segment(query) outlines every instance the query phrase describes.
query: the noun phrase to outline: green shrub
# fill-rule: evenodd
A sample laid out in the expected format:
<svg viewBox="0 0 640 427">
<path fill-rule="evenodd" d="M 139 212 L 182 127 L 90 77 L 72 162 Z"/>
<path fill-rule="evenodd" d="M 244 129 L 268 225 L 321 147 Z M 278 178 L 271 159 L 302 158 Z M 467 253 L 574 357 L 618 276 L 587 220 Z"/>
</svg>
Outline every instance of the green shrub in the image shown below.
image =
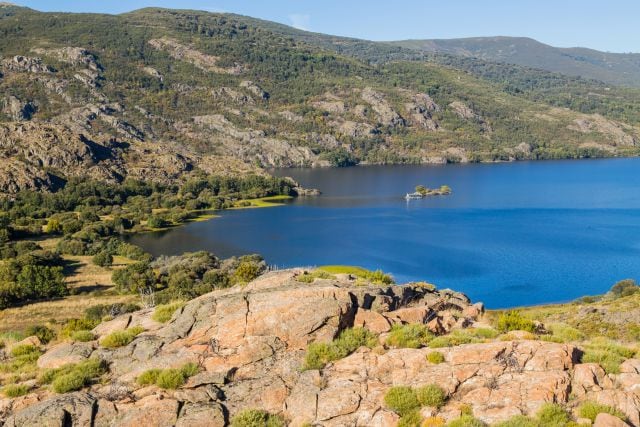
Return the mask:
<svg viewBox="0 0 640 427">
<path fill-rule="evenodd" d="M 342 265 L 329 265 L 321 267 L 318 269 L 330 274 L 349 274 L 369 282 L 382 285 L 395 283 L 393 277 L 381 271 L 382 270 L 371 271 L 361 267 Z"/>
<path fill-rule="evenodd" d="M 431 384 L 424 386 L 420 387 L 415 390 L 415 393 L 419 402 L 421 406 L 428 406 L 438 408 L 442 406 L 445 402 L 447 397 L 443 389 L 439 386 L 435 384 Z"/>
<path fill-rule="evenodd" d="M 105 362 L 94 358 L 75 364 L 71 364 L 55 369 L 48 370 L 42 373 L 38 381 L 42 384 L 51 383 L 53 391 L 57 393 L 65 393 L 79 390 L 88 385 L 95 379 L 104 374 L 107 370 Z"/>
<path fill-rule="evenodd" d="M 609 292 L 616 298 L 624 297 L 627 296 L 632 295 L 640 291 L 640 287 L 635 280 L 631 279 L 625 279 L 620 281 L 613 285 Z"/>
<path fill-rule="evenodd" d="M 389 389 L 385 395 L 384 400 L 386 406 L 402 417 L 420 409 L 420 403 L 415 391 L 411 388 L 406 386 L 397 386 Z"/>
<path fill-rule="evenodd" d="M 257 263 L 248 259 L 247 261 L 242 261 L 235 270 L 232 277 L 232 282 L 239 284 L 245 284 L 253 280 L 259 276 L 262 271 L 262 267 Z"/>
<path fill-rule="evenodd" d="M 283 427 L 286 425 L 284 420 L 280 416 L 271 414 L 263 410 L 251 409 L 245 409 L 232 417 L 230 427 Z"/>
<path fill-rule="evenodd" d="M 547 325 L 547 329 L 551 332 L 553 337 L 558 339 L 561 342 L 565 343 L 579 341 L 583 340 L 585 336 L 582 332 L 568 325 L 561 323 L 555 323 Z"/>
<path fill-rule="evenodd" d="M 337 339 L 332 342 L 337 349 L 337 352 L 340 357 L 345 357 L 361 347 L 365 346 L 371 348 L 377 344 L 377 337 L 367 329 L 359 327 L 353 327 L 355 328 L 346 329 L 341 332 Z"/>
<path fill-rule="evenodd" d="M 198 373 L 199 367 L 194 363 L 186 363 L 178 369 L 173 368 L 167 369 L 151 369 L 144 372 L 136 379 L 137 383 L 141 385 L 148 385 L 155 384 L 161 388 L 166 389 L 176 389 L 185 383 L 188 378 Z"/>
<path fill-rule="evenodd" d="M 61 375 L 55 378 L 52 383 L 52 387 L 54 392 L 59 393 L 65 393 L 82 389 L 85 385 L 85 378 L 83 375 L 76 372 L 72 372 L 67 374 Z"/>
<path fill-rule="evenodd" d="M 406 414 L 400 418 L 398 422 L 397 427 L 421 427 L 423 421 L 421 416 L 418 411 L 413 411 L 407 414 Z"/>
<path fill-rule="evenodd" d="M 86 330 L 79 330 L 81 331 L 76 331 L 71 334 L 71 338 L 73 341 L 82 342 L 86 342 L 93 341 L 95 338 L 94 334 L 90 331 Z"/>
<path fill-rule="evenodd" d="M 536 415 L 536 417 L 540 424 L 546 427 L 556 427 L 554 426 L 562 427 L 570 421 L 570 417 L 567 411 L 561 406 L 557 404 L 549 403 L 545 403 L 539 410 Z"/>
<path fill-rule="evenodd" d="M 429 343 L 434 337 L 434 336 L 424 324 L 409 324 L 403 325 L 395 324 L 392 327 L 386 340 L 386 345 L 391 347 L 402 348 L 419 348 Z"/>
<path fill-rule="evenodd" d="M 29 356 L 33 354 L 41 355 L 41 352 L 38 347 L 30 344 L 21 344 L 23 345 L 18 345 L 12 348 L 10 353 L 12 357 L 16 357 L 16 358 L 24 356 Z"/>
<path fill-rule="evenodd" d="M 175 389 L 183 385 L 186 379 L 182 372 L 178 369 L 164 369 L 159 373 L 155 383 L 161 388 L 166 389 Z"/>
<path fill-rule="evenodd" d="M 71 336 L 74 332 L 85 330 L 91 330 L 100 323 L 100 319 L 90 319 L 85 318 L 81 319 L 69 319 L 60 331 L 60 336 L 66 338 Z"/>
<path fill-rule="evenodd" d="M 162 305 L 156 307 L 152 316 L 152 319 L 156 321 L 161 323 L 165 323 L 169 321 L 172 317 L 174 312 L 182 307 L 186 304 L 183 302 L 173 302 L 173 303 Z"/>
<path fill-rule="evenodd" d="M 510 418 L 509 420 L 508 420 L 495 424 L 495 427 L 541 427 L 539 423 L 535 420 L 531 418 L 521 415 Z"/>
<path fill-rule="evenodd" d="M 460 417 L 449 422 L 445 427 L 485 427 L 486 425 L 485 423 L 469 415 L 464 415 Z"/>
<path fill-rule="evenodd" d="M 155 384 L 159 375 L 163 371 L 160 369 L 149 369 L 141 374 L 141 375 L 137 377 L 136 381 L 138 384 L 143 386 Z"/>
<path fill-rule="evenodd" d="M 41 354 L 41 350 L 35 346 L 27 344 L 15 346 L 10 352 L 12 359 L 4 363 L 0 364 L 0 372 L 9 373 L 20 373 L 35 372 L 37 369 L 36 362 Z"/>
<path fill-rule="evenodd" d="M 377 339 L 375 335 L 366 329 L 362 328 L 345 329 L 332 343 L 313 343 L 308 346 L 303 369 L 307 370 L 312 369 L 321 369 L 328 363 L 346 357 L 361 346 L 374 347 L 377 343 Z"/>
<path fill-rule="evenodd" d="M 624 413 L 617 409 L 611 406 L 605 405 L 590 401 L 586 401 L 579 408 L 579 413 L 580 417 L 590 419 L 593 423 L 598 414 L 602 413 L 606 413 L 617 417 L 626 422 L 626 417 Z"/>
<path fill-rule="evenodd" d="M 113 264 L 113 257 L 109 252 L 105 251 L 101 251 L 94 255 L 92 259 L 93 264 L 97 266 L 104 267 L 112 266 Z"/>
<path fill-rule="evenodd" d="M 597 339 L 584 346 L 584 353 L 581 361 L 584 363 L 598 363 L 607 373 L 616 374 L 620 372 L 620 364 L 627 359 L 635 356 L 635 350 L 631 349 L 603 339 Z"/>
<path fill-rule="evenodd" d="M 465 344 L 482 342 L 486 339 L 477 337 L 472 330 L 455 330 L 450 333 L 451 334 L 439 336 L 435 338 L 429 342 L 429 348 L 438 348 L 451 347 Z"/>
<path fill-rule="evenodd" d="M 308 370 L 317 369 L 321 369 L 329 362 L 340 359 L 336 352 L 334 346 L 330 343 L 311 343 L 307 348 L 303 369 Z"/>
<path fill-rule="evenodd" d="M 435 364 L 439 364 L 444 362 L 445 358 L 443 354 L 438 351 L 433 351 L 427 354 L 427 359 L 430 363 Z"/>
<path fill-rule="evenodd" d="M 144 331 L 144 327 L 136 326 L 120 331 L 116 331 L 106 336 L 100 341 L 100 345 L 107 348 L 114 348 L 121 347 L 127 345 L 133 341 L 136 336 Z"/>
<path fill-rule="evenodd" d="M 198 365 L 194 363 L 190 362 L 183 365 L 180 369 L 180 370 L 182 374 L 185 378 L 188 378 L 195 375 L 199 372 L 200 369 Z"/>
<path fill-rule="evenodd" d="M 43 325 L 36 325 L 28 327 L 25 331 L 25 336 L 36 336 L 43 344 L 47 344 L 56 337 L 55 331 Z"/>
<path fill-rule="evenodd" d="M 507 332 L 517 330 L 521 330 L 531 332 L 535 332 L 535 325 L 533 321 L 522 316 L 520 312 L 516 311 L 510 311 L 501 314 L 498 318 L 496 325 L 497 329 L 502 332 Z"/>
<path fill-rule="evenodd" d="M 9 398 L 13 398 L 25 395 L 29 392 L 29 387 L 24 384 L 10 384 L 3 387 L 2 391 L 5 396 Z"/>
</svg>

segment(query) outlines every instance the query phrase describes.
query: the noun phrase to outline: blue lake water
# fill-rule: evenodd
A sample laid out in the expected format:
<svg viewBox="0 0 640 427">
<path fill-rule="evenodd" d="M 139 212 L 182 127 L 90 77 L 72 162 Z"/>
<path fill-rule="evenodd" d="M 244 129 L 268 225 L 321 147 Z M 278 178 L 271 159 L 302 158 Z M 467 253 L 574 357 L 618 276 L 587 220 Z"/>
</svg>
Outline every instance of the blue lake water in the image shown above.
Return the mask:
<svg viewBox="0 0 640 427">
<path fill-rule="evenodd" d="M 208 250 L 222 257 L 259 252 L 272 264 L 280 266 L 307 266 L 329 264 L 351 264 L 392 273 L 398 282 L 423 280 L 467 293 L 475 301 L 483 301 L 492 308 L 568 301 L 584 295 L 603 293 L 617 280 L 640 277 L 640 158 L 571 161 L 555 161 L 436 166 L 377 166 L 336 169 L 294 169 L 274 171 L 280 175 L 292 176 L 305 187 L 321 189 L 323 195 L 316 198 L 300 198 L 281 207 L 223 212 L 221 217 L 206 222 L 194 223 L 165 232 L 134 236 L 131 240 L 154 254 L 177 254 L 187 251 Z M 402 197 L 419 183 L 433 188 L 447 183 L 454 190 L 452 195 L 407 202 Z"/>
</svg>

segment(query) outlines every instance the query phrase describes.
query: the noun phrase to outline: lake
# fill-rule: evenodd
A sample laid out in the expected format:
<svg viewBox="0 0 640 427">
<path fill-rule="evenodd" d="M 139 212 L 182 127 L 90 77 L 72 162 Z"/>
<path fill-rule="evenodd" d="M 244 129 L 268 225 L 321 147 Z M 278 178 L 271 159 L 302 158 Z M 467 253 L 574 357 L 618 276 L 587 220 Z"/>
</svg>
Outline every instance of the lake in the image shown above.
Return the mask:
<svg viewBox="0 0 640 427">
<path fill-rule="evenodd" d="M 335 264 L 351 264 L 392 273 L 398 282 L 425 281 L 464 292 L 475 301 L 483 301 L 491 308 L 498 308 L 567 301 L 586 295 L 605 293 L 618 279 L 640 278 L 640 158 L 570 161 L 550 161 L 438 166 L 369 166 L 335 169 L 291 169 L 273 171 L 279 175 L 291 176 L 307 188 L 319 188 L 324 195 L 314 198 L 299 198 L 281 207 L 221 212 L 221 217 L 205 222 L 193 223 L 167 231 L 133 236 L 130 240 L 154 254 L 179 254 L 186 251 L 208 250 L 221 257 L 260 252 L 269 263 L 283 267 Z M 453 194 L 409 201 L 403 200 L 404 193 L 412 192 L 417 183 L 436 188 L 445 183 L 453 189 Z"/>
</svg>

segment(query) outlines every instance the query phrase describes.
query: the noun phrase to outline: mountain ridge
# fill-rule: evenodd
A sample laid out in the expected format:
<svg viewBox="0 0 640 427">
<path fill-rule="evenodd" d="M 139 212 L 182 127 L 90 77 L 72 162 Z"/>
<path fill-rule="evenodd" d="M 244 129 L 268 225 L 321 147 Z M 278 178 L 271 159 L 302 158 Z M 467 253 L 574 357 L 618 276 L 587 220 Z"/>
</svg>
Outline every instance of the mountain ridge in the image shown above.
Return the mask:
<svg viewBox="0 0 640 427">
<path fill-rule="evenodd" d="M 394 41 L 388 42 L 392 45 L 429 52 L 447 53 L 467 57 L 475 57 L 486 60 L 511 63 L 518 65 L 528 66 L 565 74 L 597 79 L 612 84 L 632 86 L 636 87 L 640 86 L 640 53 L 621 53 L 605 52 L 585 47 L 575 47 L 561 48 L 552 46 L 527 37 L 493 36 L 495 37 L 474 37 L 454 39 L 421 39 Z"/>
</svg>

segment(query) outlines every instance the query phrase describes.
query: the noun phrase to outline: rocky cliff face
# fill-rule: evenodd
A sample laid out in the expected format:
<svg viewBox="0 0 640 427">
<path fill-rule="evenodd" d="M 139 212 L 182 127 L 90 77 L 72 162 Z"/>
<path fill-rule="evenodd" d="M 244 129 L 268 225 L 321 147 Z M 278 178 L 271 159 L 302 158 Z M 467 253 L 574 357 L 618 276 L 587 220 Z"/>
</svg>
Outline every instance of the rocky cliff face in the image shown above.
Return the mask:
<svg viewBox="0 0 640 427">
<path fill-rule="evenodd" d="M 422 408 L 422 415 L 453 419 L 469 409 L 481 420 L 490 424 L 522 414 L 532 414 L 548 401 L 575 407 L 585 400 L 597 401 L 621 409 L 631 425 L 640 426 L 640 360 L 630 359 L 623 363 L 619 374 L 606 374 L 596 363 L 579 363 L 581 350 L 572 345 L 519 339 L 514 334 L 510 340 L 461 345 L 437 350 L 444 356 L 442 363 L 430 363 L 427 356 L 434 348 L 363 348 L 318 370 L 301 370 L 308 345 L 313 342 L 329 342 L 346 328 L 363 327 L 378 335 L 383 344 L 393 324 L 425 324 L 439 336 L 482 323 L 483 305 L 471 303 L 464 295 L 450 291 L 434 291 L 421 285 L 391 286 L 362 286 L 347 277 L 303 283 L 296 280 L 300 269 L 267 274 L 244 287 L 213 292 L 194 300 L 177 311 L 166 325 L 151 320 L 151 309 L 124 315 L 102 324 L 93 331 L 98 338 L 127 327 L 140 326 L 146 330 L 125 347 L 105 349 L 95 341 L 86 343 L 63 342 L 50 348 L 38 359 L 39 368 L 55 368 L 97 357 L 109 363 L 108 380 L 79 392 L 56 395 L 44 388 L 19 398 L 0 400 L 0 414 L 5 426 L 43 425 L 148 426 L 225 426 L 235 414 L 246 408 L 262 409 L 281 416 L 291 425 L 345 426 L 349 425 L 394 426 L 400 418 L 384 404 L 384 394 L 393 386 L 418 386 L 437 383 L 449 398 L 442 408 Z M 136 378 L 149 369 L 180 367 L 188 361 L 198 365 L 200 371 L 175 391 L 137 385 Z"/>
</svg>

